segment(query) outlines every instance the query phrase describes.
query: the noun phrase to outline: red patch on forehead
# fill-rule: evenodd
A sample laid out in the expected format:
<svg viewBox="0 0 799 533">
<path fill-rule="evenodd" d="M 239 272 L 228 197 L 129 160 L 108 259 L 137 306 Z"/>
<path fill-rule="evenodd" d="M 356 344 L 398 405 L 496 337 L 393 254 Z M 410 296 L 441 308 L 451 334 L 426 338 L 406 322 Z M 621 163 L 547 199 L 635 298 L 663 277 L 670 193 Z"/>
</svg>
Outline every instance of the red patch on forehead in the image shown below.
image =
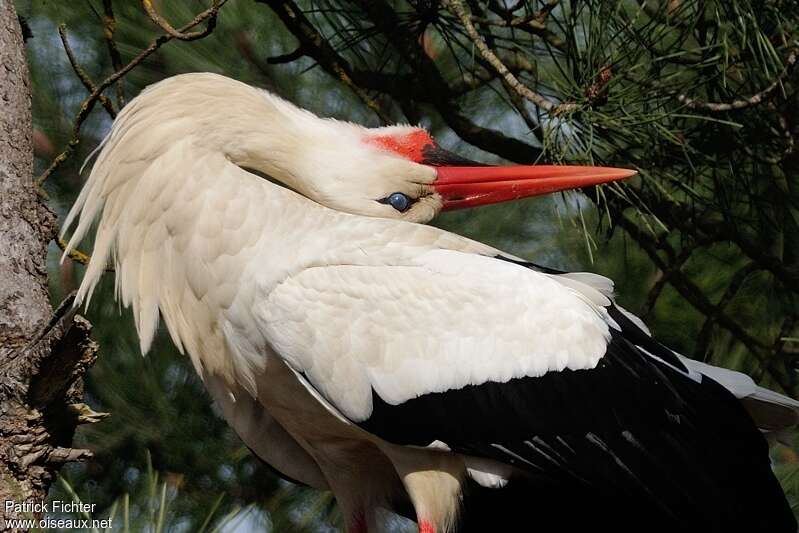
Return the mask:
<svg viewBox="0 0 799 533">
<path fill-rule="evenodd" d="M 416 130 L 410 133 L 398 135 L 384 135 L 369 137 L 366 142 L 395 153 L 405 158 L 418 163 L 423 161 L 425 148 L 430 147 L 434 147 L 435 143 L 431 136 L 424 130 Z"/>
</svg>

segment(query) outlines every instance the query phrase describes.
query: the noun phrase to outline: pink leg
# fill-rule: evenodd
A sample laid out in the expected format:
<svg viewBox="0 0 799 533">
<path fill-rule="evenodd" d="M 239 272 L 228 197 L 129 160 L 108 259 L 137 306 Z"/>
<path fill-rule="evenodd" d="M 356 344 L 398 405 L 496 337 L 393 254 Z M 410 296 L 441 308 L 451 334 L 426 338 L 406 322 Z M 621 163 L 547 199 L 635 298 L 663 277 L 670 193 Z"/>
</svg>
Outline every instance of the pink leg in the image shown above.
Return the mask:
<svg viewBox="0 0 799 533">
<path fill-rule="evenodd" d="M 348 533 L 368 533 L 368 529 L 366 524 L 366 520 L 363 511 L 358 511 L 353 517 L 351 525 L 348 529 Z"/>
<path fill-rule="evenodd" d="M 419 533 L 436 533 L 435 527 L 434 527 L 432 523 L 426 520 L 420 520 L 419 523 Z"/>
</svg>

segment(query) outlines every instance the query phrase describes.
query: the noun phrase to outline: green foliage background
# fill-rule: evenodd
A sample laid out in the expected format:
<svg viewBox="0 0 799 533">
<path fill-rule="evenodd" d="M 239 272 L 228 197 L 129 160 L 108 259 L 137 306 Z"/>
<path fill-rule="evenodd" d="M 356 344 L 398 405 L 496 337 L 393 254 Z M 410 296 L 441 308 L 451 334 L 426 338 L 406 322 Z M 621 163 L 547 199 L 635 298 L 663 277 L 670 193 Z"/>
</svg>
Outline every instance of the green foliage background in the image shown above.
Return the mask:
<svg viewBox="0 0 799 533">
<path fill-rule="evenodd" d="M 734 113 L 710 113 L 686 105 L 678 96 L 725 102 L 756 93 L 782 74 L 787 51 L 796 48 L 799 9 L 794 2 L 709 1 L 637 2 L 519 2 L 519 13 L 534 13 L 552 3 L 551 36 L 486 26 L 490 43 L 509 61 L 533 65 L 518 71 L 519 78 L 554 98 L 578 104 L 578 111 L 553 119 L 517 101 L 497 78 L 478 83 L 454 99 L 479 128 L 489 128 L 527 143 L 530 152 L 463 140 L 438 102 L 370 86 L 369 93 L 398 121 L 420 121 L 449 149 L 489 162 L 504 158 L 607 163 L 638 168 L 642 174 L 630 186 L 605 188 L 594 202 L 575 194 L 483 208 L 475 212 L 444 214 L 436 224 L 555 268 L 601 272 L 616 280 L 620 303 L 644 315 L 655 334 L 677 351 L 748 372 L 767 386 L 796 389 L 796 290 L 765 267 L 745 270 L 723 311 L 765 345 L 780 345 L 766 365 L 717 322 L 713 311 L 698 309 L 674 284 L 661 282 L 667 269 L 641 248 L 650 242 L 667 267 L 678 268 L 708 302 L 720 303 L 739 272 L 752 261 L 740 249 L 753 241 L 789 268 L 797 267 L 798 163 L 792 152 L 797 123 L 796 75 L 786 75 L 771 102 Z M 226 529 L 269 527 L 274 531 L 325 531 L 339 523 L 331 497 L 281 482 L 248 452 L 212 408 L 199 379 L 162 332 L 147 358 L 140 355 L 131 317 L 114 302 L 112 277 L 108 275 L 87 310 L 102 352 L 87 382 L 88 403 L 112 417 L 79 431 L 76 445 L 94 450 L 94 460 L 65 468 L 63 474 L 78 495 L 119 517 L 126 494 L 133 530 L 152 529 L 162 509 L 165 529 L 197 532 L 206 521 Z M 247 0 L 232 0 L 222 9 L 216 30 L 202 41 L 168 43 L 124 78 L 122 91 L 129 100 L 148 84 L 180 72 L 215 71 L 270 90 L 320 114 L 377 126 L 377 117 L 352 91 L 310 57 L 273 65 L 266 59 L 295 50 L 297 41 L 269 6 Z M 34 35 L 27 43 L 34 91 L 37 169 L 40 173 L 70 139 L 73 119 L 86 92 L 68 63 L 56 27 L 65 22 L 71 46 L 88 75 L 97 82 L 114 71 L 103 38 L 102 1 L 67 2 L 34 0 L 17 2 Z M 381 31 L 364 2 L 299 2 L 336 51 L 364 76 L 385 72 L 408 77 L 425 90 L 409 58 L 380 51 L 401 37 Z M 401 15 L 397 31 L 415 37 L 452 87 L 480 78 L 486 70 L 455 19 L 436 2 L 386 2 Z M 109 128 L 109 118 L 98 105 L 83 129 L 76 152 L 44 185 L 61 220 L 82 185 L 79 166 Z M 115 1 L 116 40 L 125 63 L 160 34 L 135 0 Z M 59 261 L 60 251 L 53 244 L 50 265 L 54 302 L 78 285 L 83 266 Z M 799 492 L 797 446 L 774 448 L 776 466 L 795 508 Z M 203 1 L 181 0 L 156 4 L 176 27 L 207 7 Z M 499 13 L 514 2 L 470 2 L 472 12 Z M 605 86 L 596 82 L 607 67 L 613 75 Z M 238 519 L 224 521 L 235 509 L 243 509 Z M 624 217 L 633 229 L 622 231 L 618 224 Z M 688 219 L 705 229 L 692 232 Z"/>
</svg>

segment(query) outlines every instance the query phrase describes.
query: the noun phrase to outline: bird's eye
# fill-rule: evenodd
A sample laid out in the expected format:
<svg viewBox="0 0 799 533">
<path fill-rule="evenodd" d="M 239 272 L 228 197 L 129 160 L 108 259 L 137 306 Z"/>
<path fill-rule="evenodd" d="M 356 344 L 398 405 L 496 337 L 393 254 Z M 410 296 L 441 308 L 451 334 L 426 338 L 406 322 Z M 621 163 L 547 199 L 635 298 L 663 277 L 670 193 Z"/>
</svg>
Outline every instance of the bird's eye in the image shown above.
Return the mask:
<svg viewBox="0 0 799 533">
<path fill-rule="evenodd" d="M 408 196 L 400 192 L 396 192 L 379 201 L 392 206 L 396 210 L 400 212 L 404 212 L 411 206 L 412 200 Z"/>
</svg>

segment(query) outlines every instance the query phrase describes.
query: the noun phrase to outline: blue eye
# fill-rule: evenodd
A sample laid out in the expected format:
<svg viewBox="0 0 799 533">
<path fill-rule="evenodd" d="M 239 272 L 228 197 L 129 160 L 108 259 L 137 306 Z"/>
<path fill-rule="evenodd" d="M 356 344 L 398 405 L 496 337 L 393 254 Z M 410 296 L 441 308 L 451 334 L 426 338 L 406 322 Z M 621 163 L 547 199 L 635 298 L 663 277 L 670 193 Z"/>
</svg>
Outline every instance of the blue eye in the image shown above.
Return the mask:
<svg viewBox="0 0 799 533">
<path fill-rule="evenodd" d="M 412 202 L 410 198 L 406 195 L 400 192 L 396 192 L 379 201 L 392 206 L 396 210 L 400 212 L 404 212 L 410 207 Z"/>
</svg>

